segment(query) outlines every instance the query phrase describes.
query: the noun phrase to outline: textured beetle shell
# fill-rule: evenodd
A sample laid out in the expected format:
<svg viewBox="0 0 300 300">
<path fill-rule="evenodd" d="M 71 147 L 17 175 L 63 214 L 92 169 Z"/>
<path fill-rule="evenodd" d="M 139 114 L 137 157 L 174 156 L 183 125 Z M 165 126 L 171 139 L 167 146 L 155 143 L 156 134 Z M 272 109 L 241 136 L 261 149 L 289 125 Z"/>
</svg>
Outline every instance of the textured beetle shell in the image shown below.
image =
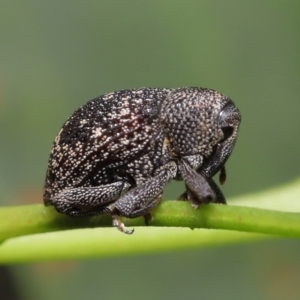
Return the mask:
<svg viewBox="0 0 300 300">
<path fill-rule="evenodd" d="M 65 123 L 55 140 L 50 156 L 44 191 L 44 202 L 50 205 L 54 195 L 69 187 L 91 187 L 123 180 L 131 183 L 131 188 L 137 186 L 149 178 L 154 176 L 156 170 L 170 161 L 186 155 L 201 154 L 205 157 L 210 155 L 215 145 L 222 137 L 222 131 L 217 128 L 217 117 L 228 98 L 210 89 L 194 88 L 168 89 L 164 88 L 143 88 L 145 89 L 126 90 L 110 93 L 90 101 L 76 111 Z"/>
<path fill-rule="evenodd" d="M 155 139 L 159 133 L 159 114 L 161 103 L 170 90 L 166 89 L 139 89 L 137 90 L 125 90 L 108 94 L 90 101 L 75 112 L 66 122 L 56 138 L 50 154 L 44 194 L 45 203 L 49 202 L 53 195 L 67 187 L 92 186 L 114 182 L 119 177 L 125 177 L 135 185 L 143 178 L 151 176 L 155 167 L 158 167 L 160 163 L 162 142 Z"/>
</svg>

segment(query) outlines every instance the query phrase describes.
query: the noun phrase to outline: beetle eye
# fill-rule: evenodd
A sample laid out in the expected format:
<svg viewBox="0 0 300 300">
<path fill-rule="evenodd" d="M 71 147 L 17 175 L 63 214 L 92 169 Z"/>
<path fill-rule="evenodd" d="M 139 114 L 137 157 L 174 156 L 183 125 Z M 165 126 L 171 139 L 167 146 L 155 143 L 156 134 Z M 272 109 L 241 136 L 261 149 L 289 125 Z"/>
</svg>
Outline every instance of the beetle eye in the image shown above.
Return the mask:
<svg viewBox="0 0 300 300">
<path fill-rule="evenodd" d="M 223 133 L 223 137 L 222 141 L 224 141 L 228 139 L 228 138 L 232 136 L 234 129 L 233 127 L 228 126 L 226 127 L 222 127 L 221 129 Z"/>
</svg>

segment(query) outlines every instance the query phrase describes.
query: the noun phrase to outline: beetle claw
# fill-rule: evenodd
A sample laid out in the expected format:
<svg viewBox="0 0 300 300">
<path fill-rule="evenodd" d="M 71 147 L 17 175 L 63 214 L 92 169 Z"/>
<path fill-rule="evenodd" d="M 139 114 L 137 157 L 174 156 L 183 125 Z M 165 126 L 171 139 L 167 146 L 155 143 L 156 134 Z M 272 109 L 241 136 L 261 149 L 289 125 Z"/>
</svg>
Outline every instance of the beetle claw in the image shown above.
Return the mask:
<svg viewBox="0 0 300 300">
<path fill-rule="evenodd" d="M 149 224 L 152 220 L 153 222 L 153 218 L 151 214 L 151 213 L 147 213 L 143 216 L 145 221 L 146 226 L 149 226 Z"/>
<path fill-rule="evenodd" d="M 127 229 L 122 221 L 121 221 L 119 216 L 115 215 L 112 216 L 113 220 L 113 226 L 117 228 L 120 231 L 126 234 L 132 234 L 134 231 L 134 229 Z"/>
</svg>

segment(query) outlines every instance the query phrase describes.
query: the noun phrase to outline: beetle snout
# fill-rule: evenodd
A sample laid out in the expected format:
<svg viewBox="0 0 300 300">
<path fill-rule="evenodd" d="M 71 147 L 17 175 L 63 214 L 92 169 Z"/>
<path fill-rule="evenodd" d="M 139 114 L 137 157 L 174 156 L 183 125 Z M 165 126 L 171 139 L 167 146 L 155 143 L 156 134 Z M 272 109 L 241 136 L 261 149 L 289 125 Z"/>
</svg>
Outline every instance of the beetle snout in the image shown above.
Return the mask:
<svg viewBox="0 0 300 300">
<path fill-rule="evenodd" d="M 238 133 L 239 125 L 241 121 L 241 115 L 239 111 L 230 99 L 227 104 L 223 108 L 219 114 L 218 123 L 223 134 L 223 137 L 215 147 L 214 151 L 210 157 L 206 161 L 203 166 L 201 170 L 202 175 L 207 178 L 211 178 L 222 168 L 229 157 L 234 147 L 237 137 Z"/>
</svg>

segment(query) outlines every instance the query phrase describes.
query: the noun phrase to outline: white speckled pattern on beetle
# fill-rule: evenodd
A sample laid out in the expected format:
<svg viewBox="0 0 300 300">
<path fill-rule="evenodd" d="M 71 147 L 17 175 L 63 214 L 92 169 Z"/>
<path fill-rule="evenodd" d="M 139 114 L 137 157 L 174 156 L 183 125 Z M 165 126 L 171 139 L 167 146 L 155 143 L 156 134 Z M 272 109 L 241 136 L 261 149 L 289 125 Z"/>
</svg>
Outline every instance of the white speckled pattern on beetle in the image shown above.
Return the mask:
<svg viewBox="0 0 300 300">
<path fill-rule="evenodd" d="M 107 213 L 113 216 L 113 225 L 123 232 L 130 233 L 120 221 L 119 216 L 133 217 L 145 216 L 147 223 L 150 219 L 150 212 L 160 201 L 164 186 L 172 179 L 182 180 L 186 182 L 187 190 L 179 199 L 188 200 L 197 208 L 201 203 L 215 202 L 226 203 L 224 196 L 211 178 L 220 170 L 225 174 L 224 164 L 230 155 L 235 143 L 241 118 L 238 110 L 230 99 L 212 89 L 198 88 L 180 88 L 176 89 L 160 88 L 141 88 L 143 89 L 124 90 L 107 94 L 88 102 L 80 108 L 66 121 L 55 140 L 50 156 L 44 190 L 44 201 L 46 205 L 54 205 L 57 211 L 73 216 L 86 216 Z"/>
</svg>

